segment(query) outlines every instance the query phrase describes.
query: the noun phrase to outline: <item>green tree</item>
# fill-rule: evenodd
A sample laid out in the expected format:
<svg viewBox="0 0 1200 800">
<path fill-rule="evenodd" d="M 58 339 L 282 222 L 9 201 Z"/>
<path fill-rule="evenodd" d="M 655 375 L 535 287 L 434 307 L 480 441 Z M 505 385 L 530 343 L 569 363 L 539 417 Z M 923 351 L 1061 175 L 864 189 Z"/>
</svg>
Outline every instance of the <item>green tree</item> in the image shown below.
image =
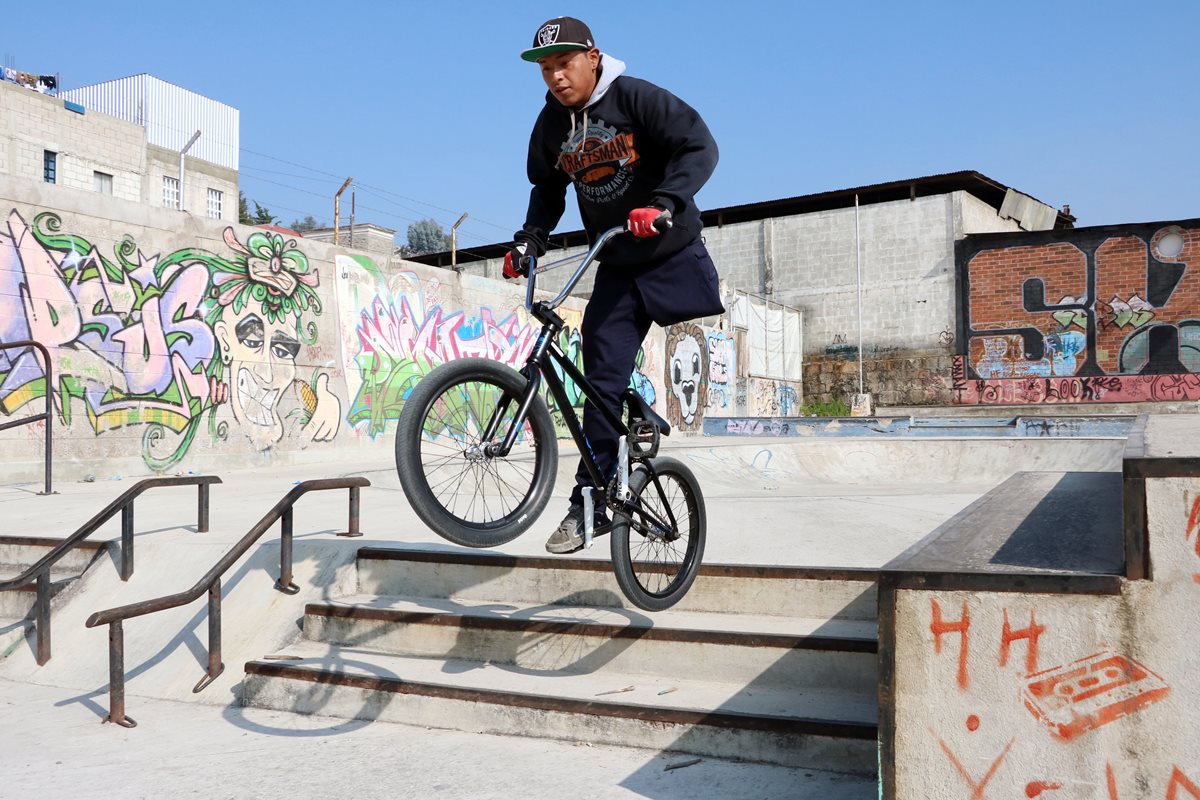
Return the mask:
<svg viewBox="0 0 1200 800">
<path fill-rule="evenodd" d="M 293 230 L 303 233 L 327 227 L 323 222 L 318 222 L 311 214 L 302 219 L 294 220 L 289 227 Z"/>
<path fill-rule="evenodd" d="M 277 222 L 278 218 L 271 214 L 268 209 L 263 206 L 256 201 L 253 201 L 255 209 L 253 216 L 253 224 L 260 225 L 269 225 Z"/>
<path fill-rule="evenodd" d="M 424 219 L 408 225 L 407 234 L 407 246 L 413 254 L 424 254 L 440 252 L 450 249 L 450 239 L 440 224 L 435 219 Z"/>
<path fill-rule="evenodd" d="M 244 194 L 239 189 L 239 223 L 246 225 L 251 225 L 255 224 L 254 218 L 250 213 L 247 199 Z"/>
</svg>

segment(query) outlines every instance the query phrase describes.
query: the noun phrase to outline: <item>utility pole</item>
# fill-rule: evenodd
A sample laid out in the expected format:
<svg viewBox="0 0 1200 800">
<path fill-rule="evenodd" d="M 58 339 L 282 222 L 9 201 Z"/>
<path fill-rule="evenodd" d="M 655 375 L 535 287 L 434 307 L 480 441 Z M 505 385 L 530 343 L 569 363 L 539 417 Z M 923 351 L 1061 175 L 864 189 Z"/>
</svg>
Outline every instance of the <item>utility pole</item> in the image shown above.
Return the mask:
<svg viewBox="0 0 1200 800">
<path fill-rule="evenodd" d="M 334 245 L 339 244 L 340 224 L 340 198 L 344 191 L 348 188 L 354 178 L 352 176 L 347 178 L 335 195 L 334 202 L 334 215 L 335 219 L 334 232 Z"/>
</svg>

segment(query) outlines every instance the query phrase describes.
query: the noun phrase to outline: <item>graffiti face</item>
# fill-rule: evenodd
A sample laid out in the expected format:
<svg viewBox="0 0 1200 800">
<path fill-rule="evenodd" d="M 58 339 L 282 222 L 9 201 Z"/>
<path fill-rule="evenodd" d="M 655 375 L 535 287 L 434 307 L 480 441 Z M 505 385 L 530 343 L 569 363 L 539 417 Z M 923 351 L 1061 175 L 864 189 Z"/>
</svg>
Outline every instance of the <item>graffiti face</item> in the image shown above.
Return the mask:
<svg viewBox="0 0 1200 800">
<path fill-rule="evenodd" d="M 680 404 L 682 416 L 685 423 L 693 424 L 698 406 L 698 389 L 701 378 L 701 360 L 699 344 L 695 339 L 689 337 L 680 341 L 671 356 L 671 390 Z"/>
<path fill-rule="evenodd" d="M 667 332 L 665 376 L 668 422 L 683 430 L 697 430 L 702 426 L 708 385 L 708 370 L 707 347 L 703 330 L 693 323 L 670 326 Z"/>
<path fill-rule="evenodd" d="M 280 399 L 284 392 L 291 387 L 296 376 L 295 360 L 301 345 L 288 325 L 280 321 L 266 321 L 248 309 L 229 320 L 221 319 L 214 327 L 229 380 L 230 404 L 235 418 L 257 448 L 264 449 L 282 438 L 284 426 L 280 411 Z"/>
</svg>

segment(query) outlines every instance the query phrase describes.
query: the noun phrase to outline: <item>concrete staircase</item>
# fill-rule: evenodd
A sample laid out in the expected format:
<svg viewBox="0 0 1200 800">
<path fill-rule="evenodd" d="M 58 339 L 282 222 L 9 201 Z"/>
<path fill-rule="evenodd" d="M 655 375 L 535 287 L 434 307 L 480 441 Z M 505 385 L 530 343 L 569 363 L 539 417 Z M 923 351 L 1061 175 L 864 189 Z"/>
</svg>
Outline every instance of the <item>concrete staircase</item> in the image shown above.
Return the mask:
<svg viewBox="0 0 1200 800">
<path fill-rule="evenodd" d="M 874 776 L 877 768 L 877 637 L 874 571 L 708 565 L 680 606 L 652 616 L 629 606 L 618 592 L 607 560 L 516 557 L 474 552 L 363 548 L 358 555 L 358 594 L 306 605 L 302 640 L 281 652 L 247 664 L 243 700 L 246 705 L 336 717 L 377 719 L 431 727 L 640 747 Z"/>
<path fill-rule="evenodd" d="M 36 597 L 36 583 L 18 589 L 0 592 L 0 660 L 10 654 L 24 639 L 32 624 L 32 612 Z M 20 536 L 0 536 L 0 581 L 16 578 L 60 543 L 60 539 Z M 55 598 L 79 579 L 109 545 L 105 542 L 83 542 L 55 564 L 51 571 L 51 609 L 56 605 Z"/>
</svg>

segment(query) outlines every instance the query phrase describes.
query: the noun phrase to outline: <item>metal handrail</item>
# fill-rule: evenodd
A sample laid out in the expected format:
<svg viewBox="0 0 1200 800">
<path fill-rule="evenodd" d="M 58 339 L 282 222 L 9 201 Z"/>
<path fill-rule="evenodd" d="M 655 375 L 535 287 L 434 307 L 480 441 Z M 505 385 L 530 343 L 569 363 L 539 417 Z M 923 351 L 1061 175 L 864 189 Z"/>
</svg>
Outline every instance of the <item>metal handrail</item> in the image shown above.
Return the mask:
<svg viewBox="0 0 1200 800">
<path fill-rule="evenodd" d="M 45 420 L 46 424 L 45 439 L 44 491 L 40 495 L 52 495 L 52 443 L 53 415 L 52 411 L 53 397 L 53 368 L 48 348 L 39 342 L 28 340 L 12 342 L 0 343 L 0 350 L 34 347 L 41 352 L 44 364 L 43 368 L 45 379 L 45 401 L 46 407 L 43 413 L 0 424 L 0 431 Z"/>
<path fill-rule="evenodd" d="M 344 535 L 359 536 L 359 489 L 371 485 L 368 479 L 361 477 L 311 480 L 297 484 L 257 523 L 190 589 L 170 595 L 95 612 L 86 620 L 86 628 L 109 624 L 110 710 L 107 720 L 125 727 L 136 727 L 136 722 L 125 715 L 124 688 L 125 682 L 123 620 L 185 605 L 208 593 L 208 664 L 205 676 L 193 687 L 193 692 L 202 691 L 224 671 L 224 665 L 221 660 L 221 578 L 277 520 L 281 521 L 280 576 L 274 587 L 285 594 L 296 594 L 300 589 L 292 581 L 293 506 L 300 497 L 310 491 L 349 488 L 349 515 L 348 530 Z"/>
<path fill-rule="evenodd" d="M 122 533 L 120 578 L 126 582 L 134 572 L 134 540 L 133 536 L 134 502 L 139 495 L 151 488 L 185 485 L 198 485 L 197 532 L 207 532 L 209 522 L 209 485 L 222 482 L 218 476 L 182 476 L 145 479 L 132 486 L 21 574 L 11 579 L 0 581 L 0 591 L 19 589 L 35 581 L 37 585 L 37 597 L 35 603 L 36 657 L 38 665 L 43 665 L 51 659 L 50 602 L 50 571 L 55 564 L 119 511 L 122 515 Z"/>
</svg>

